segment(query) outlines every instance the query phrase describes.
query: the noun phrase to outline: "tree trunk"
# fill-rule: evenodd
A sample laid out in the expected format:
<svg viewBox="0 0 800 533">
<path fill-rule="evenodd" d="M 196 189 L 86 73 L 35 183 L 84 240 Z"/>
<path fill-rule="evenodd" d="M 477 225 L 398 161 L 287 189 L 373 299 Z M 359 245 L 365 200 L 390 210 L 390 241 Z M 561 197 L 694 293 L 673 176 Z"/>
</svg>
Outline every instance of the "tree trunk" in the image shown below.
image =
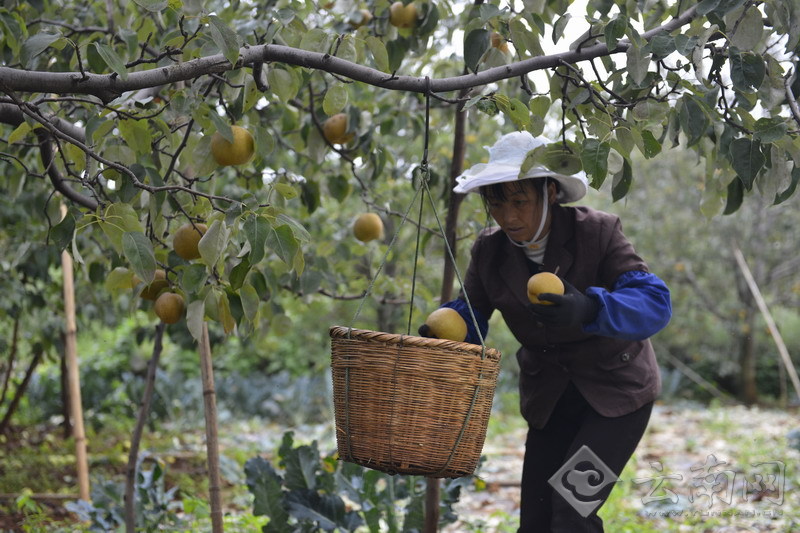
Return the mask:
<svg viewBox="0 0 800 533">
<path fill-rule="evenodd" d="M 16 410 L 26 390 L 32 376 L 42 357 L 42 350 L 35 352 L 34 357 L 27 370 L 23 380 L 17 387 L 14 395 L 8 407 L 5 415 L 0 423 L 0 435 L 5 433 L 9 427 L 11 418 Z"/>
<path fill-rule="evenodd" d="M 740 398 L 747 405 L 752 405 L 758 402 L 758 394 L 756 378 L 757 360 L 755 348 L 755 337 L 754 333 L 755 323 L 755 313 L 752 307 L 748 306 L 745 312 L 745 317 L 743 327 L 746 331 L 740 336 L 740 351 L 739 355 L 740 371 Z"/>
<path fill-rule="evenodd" d="M 125 517 L 126 533 L 135 533 L 136 529 L 135 498 L 135 486 L 138 458 L 138 453 L 142 435 L 149 413 L 154 391 L 154 384 L 161 352 L 165 324 L 160 322 L 156 329 L 153 353 L 148 365 L 146 380 L 141 404 L 133 434 L 131 438 L 131 444 L 126 471 L 126 481 L 124 498 L 125 506 Z"/>
</svg>

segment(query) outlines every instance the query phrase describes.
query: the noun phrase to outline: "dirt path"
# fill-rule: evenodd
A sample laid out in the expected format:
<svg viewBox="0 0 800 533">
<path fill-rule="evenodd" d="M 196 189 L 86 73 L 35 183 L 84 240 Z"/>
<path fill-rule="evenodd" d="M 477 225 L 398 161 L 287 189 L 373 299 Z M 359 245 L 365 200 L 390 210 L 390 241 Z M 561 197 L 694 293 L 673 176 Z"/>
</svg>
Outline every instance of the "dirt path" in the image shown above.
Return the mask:
<svg viewBox="0 0 800 533">
<path fill-rule="evenodd" d="M 624 471 L 607 506 L 610 517 L 603 512 L 607 531 L 697 531 L 721 533 L 774 531 L 779 532 L 800 531 L 800 475 L 797 470 L 800 459 L 800 444 L 792 440 L 793 430 L 800 434 L 800 423 L 796 412 L 750 408 L 740 406 L 707 408 L 693 404 L 680 405 L 656 405 L 648 430 L 631 464 Z M 485 490 L 466 490 L 456 508 L 461 520 L 445 529 L 445 533 L 461 533 L 465 531 L 515 531 L 519 513 L 519 474 L 521 469 L 525 432 L 521 429 L 498 436 L 489 436 L 485 449 L 486 461 L 478 474 L 486 483 Z"/>
</svg>

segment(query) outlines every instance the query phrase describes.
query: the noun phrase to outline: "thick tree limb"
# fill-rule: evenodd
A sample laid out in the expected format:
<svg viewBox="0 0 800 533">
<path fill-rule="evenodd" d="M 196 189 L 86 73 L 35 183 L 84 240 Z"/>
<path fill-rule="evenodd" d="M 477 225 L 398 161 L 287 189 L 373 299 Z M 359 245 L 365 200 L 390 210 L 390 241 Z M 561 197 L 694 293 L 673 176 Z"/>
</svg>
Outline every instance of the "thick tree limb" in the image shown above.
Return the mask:
<svg viewBox="0 0 800 533">
<path fill-rule="evenodd" d="M 98 208 L 98 203 L 92 198 L 84 195 L 71 188 L 59 171 L 55 163 L 55 153 L 51 134 L 44 128 L 40 127 L 35 129 L 39 143 L 40 155 L 43 165 L 55 189 L 72 202 L 92 210 Z M 85 141 L 85 133 L 84 129 L 58 117 L 46 117 L 54 129 L 59 131 L 67 137 L 81 141 Z M 24 120 L 24 114 L 17 104 L 0 103 L 0 122 L 15 126 L 19 126 Z"/>
<path fill-rule="evenodd" d="M 429 86 L 426 77 L 395 76 L 324 53 L 306 51 L 286 46 L 271 44 L 242 47 L 237 65 L 233 65 L 221 54 L 201 58 L 154 69 L 129 73 L 125 80 L 116 74 L 106 75 L 76 72 L 27 71 L 0 66 L 0 78 L 11 90 L 21 92 L 41 92 L 45 87 L 47 92 L 59 94 L 91 94 L 107 103 L 127 92 L 198 78 L 204 75 L 221 73 L 237 68 L 251 66 L 261 63 L 278 62 L 320 70 L 386 89 L 424 93 L 429 89 L 436 93 L 462 90 L 520 76 L 534 71 L 556 67 L 564 63 L 574 63 L 623 52 L 629 48 L 631 42 L 622 39 L 612 51 L 603 43 L 561 53 L 531 58 L 477 73 L 430 80 Z M 659 27 L 641 35 L 647 41 L 656 35 L 677 29 L 695 19 L 697 9 L 693 7 Z"/>
</svg>

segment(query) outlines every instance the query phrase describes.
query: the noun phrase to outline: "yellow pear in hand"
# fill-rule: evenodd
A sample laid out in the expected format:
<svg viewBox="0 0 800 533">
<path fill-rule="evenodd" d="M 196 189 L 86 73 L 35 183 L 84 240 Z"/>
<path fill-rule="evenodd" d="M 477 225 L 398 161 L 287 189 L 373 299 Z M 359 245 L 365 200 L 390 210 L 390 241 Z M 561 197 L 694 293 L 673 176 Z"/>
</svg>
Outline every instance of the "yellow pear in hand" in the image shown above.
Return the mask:
<svg viewBox="0 0 800 533">
<path fill-rule="evenodd" d="M 538 295 L 545 293 L 564 295 L 564 285 L 560 278 L 556 275 L 549 272 L 540 272 L 530 277 L 527 283 L 527 294 L 531 303 L 537 304 L 552 305 L 552 302 L 545 300 L 539 300 Z"/>
</svg>

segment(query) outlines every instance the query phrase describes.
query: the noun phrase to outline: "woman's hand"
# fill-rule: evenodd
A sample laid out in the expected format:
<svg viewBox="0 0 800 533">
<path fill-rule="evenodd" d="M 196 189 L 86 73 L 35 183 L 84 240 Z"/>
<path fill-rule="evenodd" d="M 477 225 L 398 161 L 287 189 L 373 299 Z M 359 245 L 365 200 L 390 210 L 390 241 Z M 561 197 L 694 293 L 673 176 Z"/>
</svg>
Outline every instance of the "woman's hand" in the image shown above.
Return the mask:
<svg viewBox="0 0 800 533">
<path fill-rule="evenodd" d="M 579 327 L 594 320 L 599 310 L 599 304 L 596 300 L 585 295 L 565 280 L 562 280 L 566 291 L 563 295 L 548 293 L 539 294 L 538 299 L 553 303 L 549 304 L 530 304 L 529 307 L 536 319 L 546 325 L 560 327 Z"/>
</svg>

